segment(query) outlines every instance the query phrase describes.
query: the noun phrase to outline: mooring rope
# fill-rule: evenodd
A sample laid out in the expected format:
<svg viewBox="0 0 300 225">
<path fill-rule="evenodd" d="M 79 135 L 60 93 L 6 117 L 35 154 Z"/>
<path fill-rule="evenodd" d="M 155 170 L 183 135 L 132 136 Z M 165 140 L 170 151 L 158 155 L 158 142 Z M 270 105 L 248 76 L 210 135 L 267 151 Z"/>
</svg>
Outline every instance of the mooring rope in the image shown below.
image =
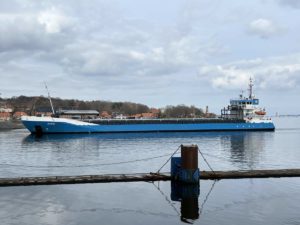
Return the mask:
<svg viewBox="0 0 300 225">
<path fill-rule="evenodd" d="M 218 180 L 214 180 L 214 181 L 210 189 L 206 195 L 204 200 L 200 207 L 199 217 L 200 217 L 203 211 L 205 205 L 211 193 L 214 188 L 215 185 L 217 181 Z"/>
<path fill-rule="evenodd" d="M 161 170 L 170 160 L 178 151 L 181 147 L 183 145 L 178 146 L 178 147 L 168 159 L 158 170 L 156 173 L 159 174 Z"/>
<path fill-rule="evenodd" d="M 67 168 L 82 167 L 105 166 L 122 164 L 138 162 L 142 161 L 146 161 L 159 158 L 165 157 L 170 155 L 170 153 L 166 154 L 152 157 L 137 159 L 133 160 L 116 162 L 108 163 L 93 164 L 83 165 L 66 166 L 60 165 L 47 165 L 49 166 L 43 165 L 26 165 L 16 164 L 4 163 L 0 163 L 0 166 L 11 166 L 20 167 L 39 168 Z"/>
<path fill-rule="evenodd" d="M 181 144 L 179 147 L 178 145 L 178 147 L 168 159 L 158 170 L 156 173 L 159 174 L 161 170 L 170 160 L 178 151 L 182 146 Z M 198 151 L 201 156 L 211 171 L 215 174 L 215 172 L 210 165 L 206 159 L 203 154 L 200 150 L 198 146 Z"/>
<path fill-rule="evenodd" d="M 133 160 L 123 161 L 108 163 L 93 164 L 81 165 L 73 165 L 69 166 L 61 165 L 32 165 L 18 164 L 4 163 L 0 163 L 0 166 L 8 166 L 19 167 L 38 168 L 72 168 L 89 167 L 106 166 L 124 164 L 138 162 L 151 160 L 159 158 L 164 158 L 162 157 L 170 156 L 164 164 L 158 169 L 156 173 L 159 174 L 160 172 L 171 159 L 178 151 L 182 146 L 183 145 L 179 145 L 177 149 L 170 155 L 170 153 L 156 156 L 138 159 Z M 213 173 L 215 174 L 214 170 L 212 168 L 204 156 L 202 152 L 201 152 L 198 147 L 198 150 L 205 162 Z"/>
<path fill-rule="evenodd" d="M 172 199 L 171 201 L 166 194 L 161 190 L 159 186 L 155 185 L 155 182 L 151 182 L 154 186 L 165 198 L 165 199 L 167 202 L 171 207 L 176 212 L 179 217 L 180 215 L 180 214 L 178 210 L 176 208 L 172 203 Z"/>
<path fill-rule="evenodd" d="M 210 165 L 202 153 L 198 147 L 198 151 L 199 153 L 202 157 L 207 165 L 214 174 L 215 174 L 215 172 Z"/>
</svg>

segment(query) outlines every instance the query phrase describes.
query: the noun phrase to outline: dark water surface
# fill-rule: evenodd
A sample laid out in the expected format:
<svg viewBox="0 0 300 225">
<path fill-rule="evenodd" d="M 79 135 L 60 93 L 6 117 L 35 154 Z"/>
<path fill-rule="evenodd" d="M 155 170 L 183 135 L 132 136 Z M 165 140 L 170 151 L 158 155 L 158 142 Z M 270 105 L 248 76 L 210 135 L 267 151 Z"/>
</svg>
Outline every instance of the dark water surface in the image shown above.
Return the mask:
<svg viewBox="0 0 300 225">
<path fill-rule="evenodd" d="M 171 188 L 171 182 L 92 184 L 23 187 L 0 187 L 0 217 L 2 224 L 181 224 L 188 221 L 198 224 L 300 224 L 300 178 L 282 178 L 280 179 L 256 179 L 209 181 L 200 181 L 200 187 L 181 187 Z M 127 173 L 156 171 L 181 144 L 197 144 L 215 170 L 250 169 L 300 168 L 300 118 L 275 118 L 275 123 L 277 128 L 275 132 L 223 132 L 189 133 L 119 134 L 67 135 L 50 135 L 39 138 L 29 135 L 26 130 L 17 130 L 6 132 L 0 132 L 0 177 L 59 175 L 99 174 L 108 173 Z M 208 170 L 204 162 L 200 159 L 200 170 Z M 170 170 L 168 164 L 164 171 Z"/>
</svg>

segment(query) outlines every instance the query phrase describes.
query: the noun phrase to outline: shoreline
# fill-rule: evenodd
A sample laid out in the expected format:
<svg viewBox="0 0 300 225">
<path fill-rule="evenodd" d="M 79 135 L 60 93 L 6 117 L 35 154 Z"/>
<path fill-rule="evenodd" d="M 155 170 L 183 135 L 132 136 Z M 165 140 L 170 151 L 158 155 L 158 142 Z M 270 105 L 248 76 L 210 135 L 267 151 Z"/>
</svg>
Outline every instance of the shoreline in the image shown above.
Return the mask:
<svg viewBox="0 0 300 225">
<path fill-rule="evenodd" d="M 14 120 L 11 120 L 7 121 L 0 121 L 0 129 L 1 131 L 6 130 L 18 129 L 22 129 L 25 128 L 21 121 L 17 120 L 18 121 Z"/>
</svg>

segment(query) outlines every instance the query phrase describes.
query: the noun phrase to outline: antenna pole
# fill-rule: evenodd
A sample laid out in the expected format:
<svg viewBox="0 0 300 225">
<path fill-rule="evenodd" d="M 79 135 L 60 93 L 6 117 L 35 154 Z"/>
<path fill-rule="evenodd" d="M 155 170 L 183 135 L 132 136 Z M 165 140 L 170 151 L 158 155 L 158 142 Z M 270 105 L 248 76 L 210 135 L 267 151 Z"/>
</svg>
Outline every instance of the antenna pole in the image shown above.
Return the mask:
<svg viewBox="0 0 300 225">
<path fill-rule="evenodd" d="M 55 113 L 54 109 L 50 95 L 48 88 L 46 84 L 46 82 L 44 83 L 45 85 L 45 87 L 47 91 L 49 102 L 50 100 L 50 103 L 53 115 L 55 115 Z"/>
<path fill-rule="evenodd" d="M 252 78 L 250 76 L 249 89 L 249 98 L 252 99 L 253 95 L 253 86 L 254 86 Z"/>
</svg>

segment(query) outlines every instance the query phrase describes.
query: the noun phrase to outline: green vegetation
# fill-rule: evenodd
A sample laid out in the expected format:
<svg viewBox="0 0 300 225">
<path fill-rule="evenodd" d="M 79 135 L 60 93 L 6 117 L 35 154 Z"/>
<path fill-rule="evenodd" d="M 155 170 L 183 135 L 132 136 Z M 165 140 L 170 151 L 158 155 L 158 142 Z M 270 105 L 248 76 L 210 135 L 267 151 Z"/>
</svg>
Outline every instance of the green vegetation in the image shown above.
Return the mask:
<svg viewBox="0 0 300 225">
<path fill-rule="evenodd" d="M 101 100 L 93 101 L 88 101 L 69 99 L 52 98 L 52 100 L 55 110 L 65 109 L 84 110 L 98 110 L 101 114 L 101 112 L 105 111 L 109 114 L 118 114 L 131 115 L 144 113 L 152 111 L 147 105 L 134 103 L 130 102 L 121 102 L 99 101 Z M 31 97 L 23 96 L 19 96 L 10 98 L 2 99 L 2 104 L 4 103 L 12 108 L 14 112 L 19 111 L 25 112 L 30 115 L 34 115 L 38 111 L 46 111 L 50 112 L 51 110 L 48 98 L 43 96 L 35 96 Z M 203 117 L 207 116 L 203 112 L 203 110 L 193 106 L 177 105 L 179 106 L 167 106 L 165 109 L 161 109 L 157 115 L 161 118 L 186 118 Z"/>
<path fill-rule="evenodd" d="M 161 117 L 168 118 L 188 118 L 203 117 L 205 116 L 203 110 L 195 107 L 196 106 L 192 106 L 179 105 L 175 106 L 167 106 L 161 115 Z"/>
<path fill-rule="evenodd" d="M 55 110 L 63 109 L 94 110 L 98 110 L 99 112 L 106 111 L 110 114 L 114 113 L 123 114 L 133 114 L 147 112 L 149 111 L 149 107 L 145 105 L 128 102 L 120 102 L 98 101 L 84 101 L 80 100 L 68 99 L 52 98 L 52 100 Z M 48 98 L 41 96 L 30 97 L 24 96 L 20 96 L 18 97 L 14 97 L 3 100 L 7 103 L 6 104 L 12 107 L 14 111 L 23 111 L 31 115 L 35 112 L 40 110 L 47 111 L 45 110 L 51 111 L 51 110 Z"/>
</svg>

